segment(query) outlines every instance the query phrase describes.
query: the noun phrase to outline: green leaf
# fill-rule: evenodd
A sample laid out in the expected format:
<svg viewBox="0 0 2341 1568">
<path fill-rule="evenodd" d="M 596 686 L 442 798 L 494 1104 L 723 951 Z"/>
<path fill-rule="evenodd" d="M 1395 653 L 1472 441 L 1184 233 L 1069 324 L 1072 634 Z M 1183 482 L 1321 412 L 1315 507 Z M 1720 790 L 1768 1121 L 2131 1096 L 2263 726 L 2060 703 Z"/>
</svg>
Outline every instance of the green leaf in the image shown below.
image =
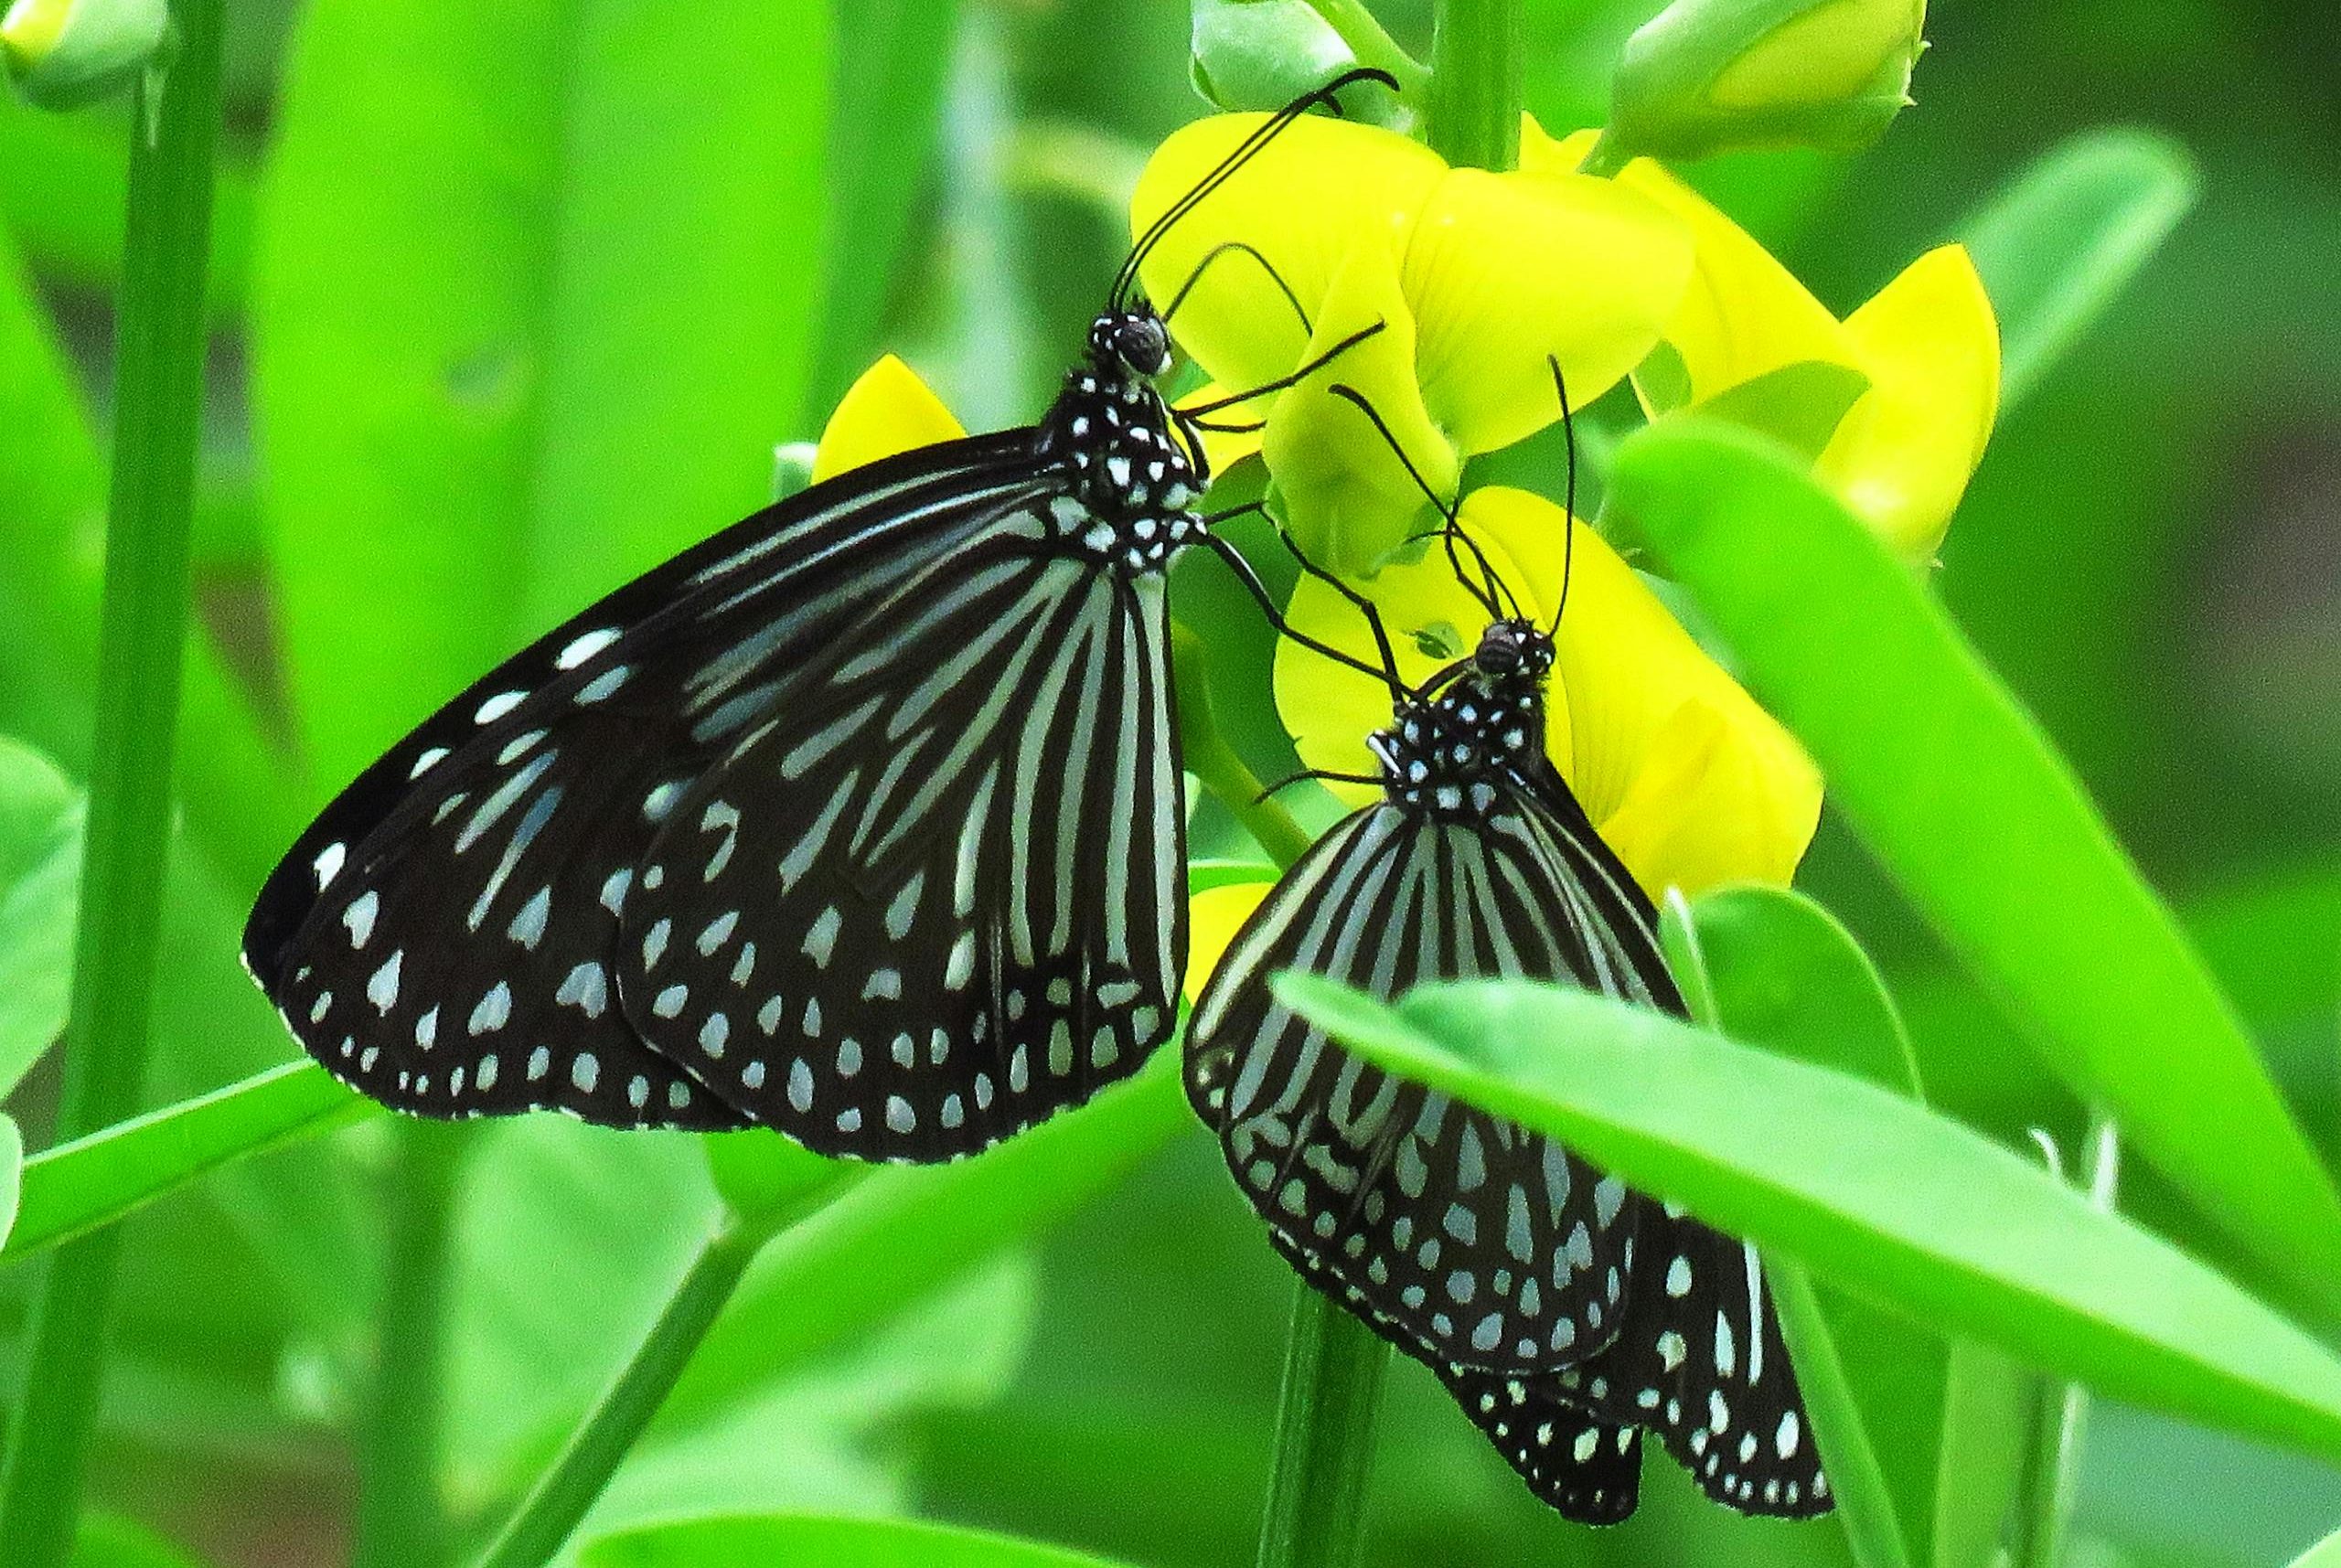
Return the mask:
<svg viewBox="0 0 2341 1568">
<path fill-rule="evenodd" d="M 2032 1414 L 2042 1381 L 2002 1354 L 1967 1340 L 1951 1346 L 1938 1471 L 1933 1526 L 1933 1568 L 1993 1568 L 2009 1511 L 2022 1484 L 2024 1453 L 2019 1438 Z"/>
<path fill-rule="evenodd" d="M 91 1510 L 80 1520 L 68 1568 L 202 1568 L 198 1562 L 145 1527 L 119 1516 Z"/>
<path fill-rule="evenodd" d="M 798 433 L 807 435 L 882 348 L 886 310 L 901 276 L 916 203 L 932 177 L 940 139 L 946 71 L 960 25 L 957 0 L 905 5 L 892 0 L 840 0 L 835 29 L 836 58 L 828 135 L 828 222 L 824 250 L 818 357 Z"/>
<path fill-rule="evenodd" d="M 764 503 L 775 445 L 800 427 L 821 283 L 831 40 L 827 8 L 732 0 L 680 10 L 656 3 L 414 5 L 401 0 L 322 0 L 305 17 L 262 213 L 253 393 L 267 464 L 285 650 L 300 723 L 324 782 L 338 781 L 520 642 L 615 585 Z"/>
<path fill-rule="evenodd" d="M 2002 399 L 2004 409 L 2020 401 L 2113 303 L 2198 199 L 2201 179 L 2196 161 L 2183 146 L 2163 133 L 2134 126 L 2082 132 L 2044 155 L 1957 226 L 2000 319 L 2002 333 Z"/>
<path fill-rule="evenodd" d="M 581 1568 L 1108 1568 L 1106 1560 L 1043 1544 L 957 1528 L 910 1521 L 808 1518 L 742 1518 L 708 1520 L 657 1526 L 597 1541 L 580 1556 Z"/>
<path fill-rule="evenodd" d="M 26 1163 L 21 1207 L 0 1259 L 7 1262 L 96 1229 L 229 1163 L 303 1136 L 324 1132 L 379 1114 L 379 1108 L 341 1086 L 313 1062 L 304 1061 L 281 1067 L 196 1100 L 158 1110 L 39 1154 Z"/>
<path fill-rule="evenodd" d="M 2269 1276 L 2327 1308 L 2341 1309 L 2341 1202 L 2218 987 L 2095 811 L 2077 778 L 1919 581 L 1836 501 L 1775 450 L 1743 433 L 1696 421 L 1643 431 L 1619 450 L 1610 504 L 1630 517 L 1728 643 L 1751 689 L 1807 746 L 1829 780 L 1833 802 L 1921 913 L 1967 965 L 2030 1030 L 2045 1058 L 2084 1098 L 2102 1104 L 2146 1158 L 2257 1255 Z"/>
<path fill-rule="evenodd" d="M 1744 885 L 1710 892 L 1692 907 L 1672 895 L 1660 929 L 1670 967 L 1682 978 L 1694 1020 L 1741 1040 L 1867 1080 L 1897 1095 L 1919 1099 L 1917 1072 L 1898 1016 L 1868 957 L 1837 921 L 1814 901 L 1785 888 Z M 1929 1544 L 1947 1352 L 1940 1338 L 1859 1300 L 1815 1287 L 1800 1265 L 1775 1259 L 1775 1296 L 1853 1552 L 1865 1568 L 1922 1563 Z"/>
<path fill-rule="evenodd" d="M 5 1115 L 0 1115 L 0 1243 L 4 1243 L 12 1232 L 19 1211 L 22 1189 L 23 1149 L 21 1134 L 15 1122 Z"/>
<path fill-rule="evenodd" d="M 2324 1539 L 2293 1560 L 2289 1568 L 2341 1568 L 2341 1530 Z"/>
<path fill-rule="evenodd" d="M 0 736 L 0 1097 L 11 1093 L 29 1068 L 58 1037 L 66 1019 L 82 837 L 83 806 L 79 794 L 60 772 L 38 753 Z"/>
<path fill-rule="evenodd" d="M 767 1246 L 670 1397 L 668 1414 L 687 1419 L 913 1301 L 979 1259 L 1033 1236 L 1121 1179 L 1142 1158 L 1192 1125 L 1179 1088 L 1178 1050 L 1167 1045 L 1142 1072 L 1075 1113 L 1059 1116 L 972 1160 L 942 1167 L 889 1168 L 877 1172 Z"/>
<path fill-rule="evenodd" d="M 1682 1202 L 1715 1226 L 1798 1259 L 1823 1277 L 1949 1333 L 1972 1337 L 2130 1401 L 2283 1442 L 2329 1458 L 2341 1456 L 2341 1361 L 2285 1319 L 2215 1273 L 2000 1147 L 1871 1083 L 1726 1040 L 1662 1015 L 1572 989 L 1515 982 L 1424 987 L 1395 1009 L 1309 976 L 1284 976 L 1278 995 L 1375 1064 L 1556 1138 L 1636 1186 Z"/>
<path fill-rule="evenodd" d="M 1817 460 L 1828 446 L 1847 412 L 1871 387 L 1869 377 L 1851 366 L 1819 359 L 1790 364 L 1733 387 L 1702 405 L 1702 412 L 1773 438 L 1809 462 Z"/>
</svg>

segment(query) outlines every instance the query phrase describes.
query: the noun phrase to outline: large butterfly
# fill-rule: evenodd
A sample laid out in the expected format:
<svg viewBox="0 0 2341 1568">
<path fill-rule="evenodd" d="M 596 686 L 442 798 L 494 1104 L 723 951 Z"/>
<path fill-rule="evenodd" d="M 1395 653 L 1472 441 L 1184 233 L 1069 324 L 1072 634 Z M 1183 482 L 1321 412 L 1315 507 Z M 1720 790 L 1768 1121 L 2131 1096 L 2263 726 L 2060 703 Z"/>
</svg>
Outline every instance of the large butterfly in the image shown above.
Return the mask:
<svg viewBox="0 0 2341 1568">
<path fill-rule="evenodd" d="M 1635 1191 L 1548 1138 L 1367 1066 L 1275 999 L 1267 982 L 1280 970 L 1320 974 L 1386 999 L 1429 980 L 1503 976 L 1566 983 L 1682 1016 L 1685 1008 L 1662 958 L 1652 905 L 1598 834 L 1545 752 L 1544 685 L 1555 657 L 1551 635 L 1512 603 L 1483 563 L 1479 596 L 1491 619 L 1475 650 L 1410 689 L 1401 680 L 1378 617 L 1381 669 L 1395 702 L 1393 724 L 1370 739 L 1384 798 L 1346 816 L 1290 869 L 1235 937 L 1198 1002 L 1186 1042 L 1185 1086 L 1277 1248 L 1305 1277 L 1434 1370 L 1536 1494 L 1573 1520 L 1622 1520 L 1637 1503 L 1641 1430 L 1654 1431 L 1713 1498 L 1747 1511 L 1802 1517 L 1831 1506 L 1756 1252 Z"/>
<path fill-rule="evenodd" d="M 1209 478 L 1191 415 L 1174 415 L 1154 386 L 1172 360 L 1164 322 L 1131 292 L 1146 245 L 1293 119 L 1372 72 L 1349 74 L 1273 116 L 1138 244 L 1056 401 L 1035 427 L 935 444 L 839 477 L 760 512 L 609 595 L 487 674 L 363 772 L 297 840 L 263 888 L 244 932 L 245 962 L 305 1048 L 341 1080 L 399 1110 L 447 1118 L 550 1107 L 616 1126 L 775 1127 L 823 1154 L 928 1162 L 976 1152 L 1132 1073 L 1171 1030 L 1185 952 L 1184 825 L 1164 593 L 1165 567 L 1210 532 L 1192 506 Z"/>
</svg>

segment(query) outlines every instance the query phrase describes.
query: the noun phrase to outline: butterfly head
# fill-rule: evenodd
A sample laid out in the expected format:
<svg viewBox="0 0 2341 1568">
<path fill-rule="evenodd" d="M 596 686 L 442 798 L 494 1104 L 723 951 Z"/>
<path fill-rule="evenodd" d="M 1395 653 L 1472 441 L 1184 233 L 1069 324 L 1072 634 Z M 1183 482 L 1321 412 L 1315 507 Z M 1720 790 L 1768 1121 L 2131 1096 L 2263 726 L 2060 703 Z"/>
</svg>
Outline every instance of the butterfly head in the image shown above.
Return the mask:
<svg viewBox="0 0 2341 1568">
<path fill-rule="evenodd" d="M 1531 619 L 1513 617 L 1490 623 L 1471 657 L 1471 673 L 1480 686 L 1491 693 L 1526 684 L 1531 693 L 1539 688 L 1554 665 L 1555 650 L 1551 635 Z"/>
<path fill-rule="evenodd" d="M 1383 765 L 1385 786 L 1398 803 L 1443 816 L 1464 818 L 1484 815 L 1496 805 L 1500 779 L 1525 764 L 1543 746 L 1542 689 L 1555 656 L 1550 637 L 1531 620 L 1503 619 L 1491 623 L 1470 656 L 1453 665 L 1399 705 L 1391 725 L 1369 742 Z"/>
<path fill-rule="evenodd" d="M 1090 330 L 1088 348 L 1094 366 L 1106 374 L 1149 383 L 1169 372 L 1174 359 L 1167 325 L 1152 308 L 1140 300 L 1125 308 L 1108 310 L 1096 318 Z"/>
</svg>

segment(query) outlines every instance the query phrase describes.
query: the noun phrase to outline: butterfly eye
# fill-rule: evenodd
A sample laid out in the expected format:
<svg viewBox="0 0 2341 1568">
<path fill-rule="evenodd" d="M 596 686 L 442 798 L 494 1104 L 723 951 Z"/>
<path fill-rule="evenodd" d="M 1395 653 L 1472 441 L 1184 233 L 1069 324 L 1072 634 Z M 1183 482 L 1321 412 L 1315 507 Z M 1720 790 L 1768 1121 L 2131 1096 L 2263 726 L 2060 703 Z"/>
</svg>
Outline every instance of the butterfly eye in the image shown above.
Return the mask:
<svg viewBox="0 0 2341 1568">
<path fill-rule="evenodd" d="M 1113 348 L 1117 357 L 1135 373 L 1149 377 L 1160 375 L 1170 367 L 1170 349 L 1167 332 L 1160 319 L 1151 315 L 1126 315 L 1114 329 Z"/>
</svg>

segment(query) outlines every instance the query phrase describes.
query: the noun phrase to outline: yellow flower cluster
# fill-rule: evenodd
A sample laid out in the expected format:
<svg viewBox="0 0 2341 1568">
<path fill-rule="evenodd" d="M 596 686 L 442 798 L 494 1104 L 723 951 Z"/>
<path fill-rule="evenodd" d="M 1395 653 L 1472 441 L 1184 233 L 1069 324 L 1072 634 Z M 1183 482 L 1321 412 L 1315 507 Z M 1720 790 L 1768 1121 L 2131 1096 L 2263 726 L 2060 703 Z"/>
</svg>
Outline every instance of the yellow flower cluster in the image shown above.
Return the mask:
<svg viewBox="0 0 2341 1568">
<path fill-rule="evenodd" d="M 1569 566 L 1549 701 L 1548 749 L 1598 829 L 1652 895 L 1738 880 L 1789 881 L 1817 825 L 1823 782 L 1801 749 L 1690 636 L 1644 580 L 1594 529 L 1542 496 L 1495 485 L 1460 493 L 1467 460 L 1521 441 L 1560 417 L 1559 382 L 1579 408 L 1627 379 L 1652 419 L 1690 407 L 1766 429 L 1790 401 L 1805 428 L 1817 402 L 1832 421 L 1810 449 L 1815 475 L 1914 561 L 1935 549 L 1979 460 L 1997 408 L 1998 340 L 1991 308 L 1970 261 L 1955 245 L 1925 255 L 1866 304 L 1841 321 L 1733 221 L 1652 161 L 1637 160 L 1612 180 L 1578 172 L 1594 133 L 1553 140 L 1529 121 L 1517 172 L 1454 169 L 1416 141 L 1371 126 L 1312 117 L 1299 122 L 1173 226 L 1145 259 L 1141 279 L 1184 347 L 1222 389 L 1278 384 L 1322 356 L 1319 368 L 1221 417 L 1260 432 L 1213 441 L 1221 465 L 1257 452 L 1267 462 L 1280 518 L 1300 548 L 1372 598 L 1394 633 L 1403 677 L 1416 682 L 1471 648 L 1486 613 L 1426 538 L 1446 507 L 1527 613 L 1553 625 Z M 1306 763 L 1332 772 L 1369 772 L 1364 739 L 1390 719 L 1384 688 L 1289 641 L 1275 668 L 1277 705 Z M 818 477 L 957 431 L 948 413 L 899 362 L 887 359 L 848 397 L 822 441 Z M 1141 232 L 1261 124 L 1257 114 L 1201 120 L 1166 140 L 1145 168 L 1132 205 Z M 1304 579 L 1287 613 L 1298 631 L 1371 656 L 1362 619 L 1332 588 Z M 1238 885 L 1197 901 L 1193 975 L 1199 979 L 1262 890 Z"/>
</svg>

